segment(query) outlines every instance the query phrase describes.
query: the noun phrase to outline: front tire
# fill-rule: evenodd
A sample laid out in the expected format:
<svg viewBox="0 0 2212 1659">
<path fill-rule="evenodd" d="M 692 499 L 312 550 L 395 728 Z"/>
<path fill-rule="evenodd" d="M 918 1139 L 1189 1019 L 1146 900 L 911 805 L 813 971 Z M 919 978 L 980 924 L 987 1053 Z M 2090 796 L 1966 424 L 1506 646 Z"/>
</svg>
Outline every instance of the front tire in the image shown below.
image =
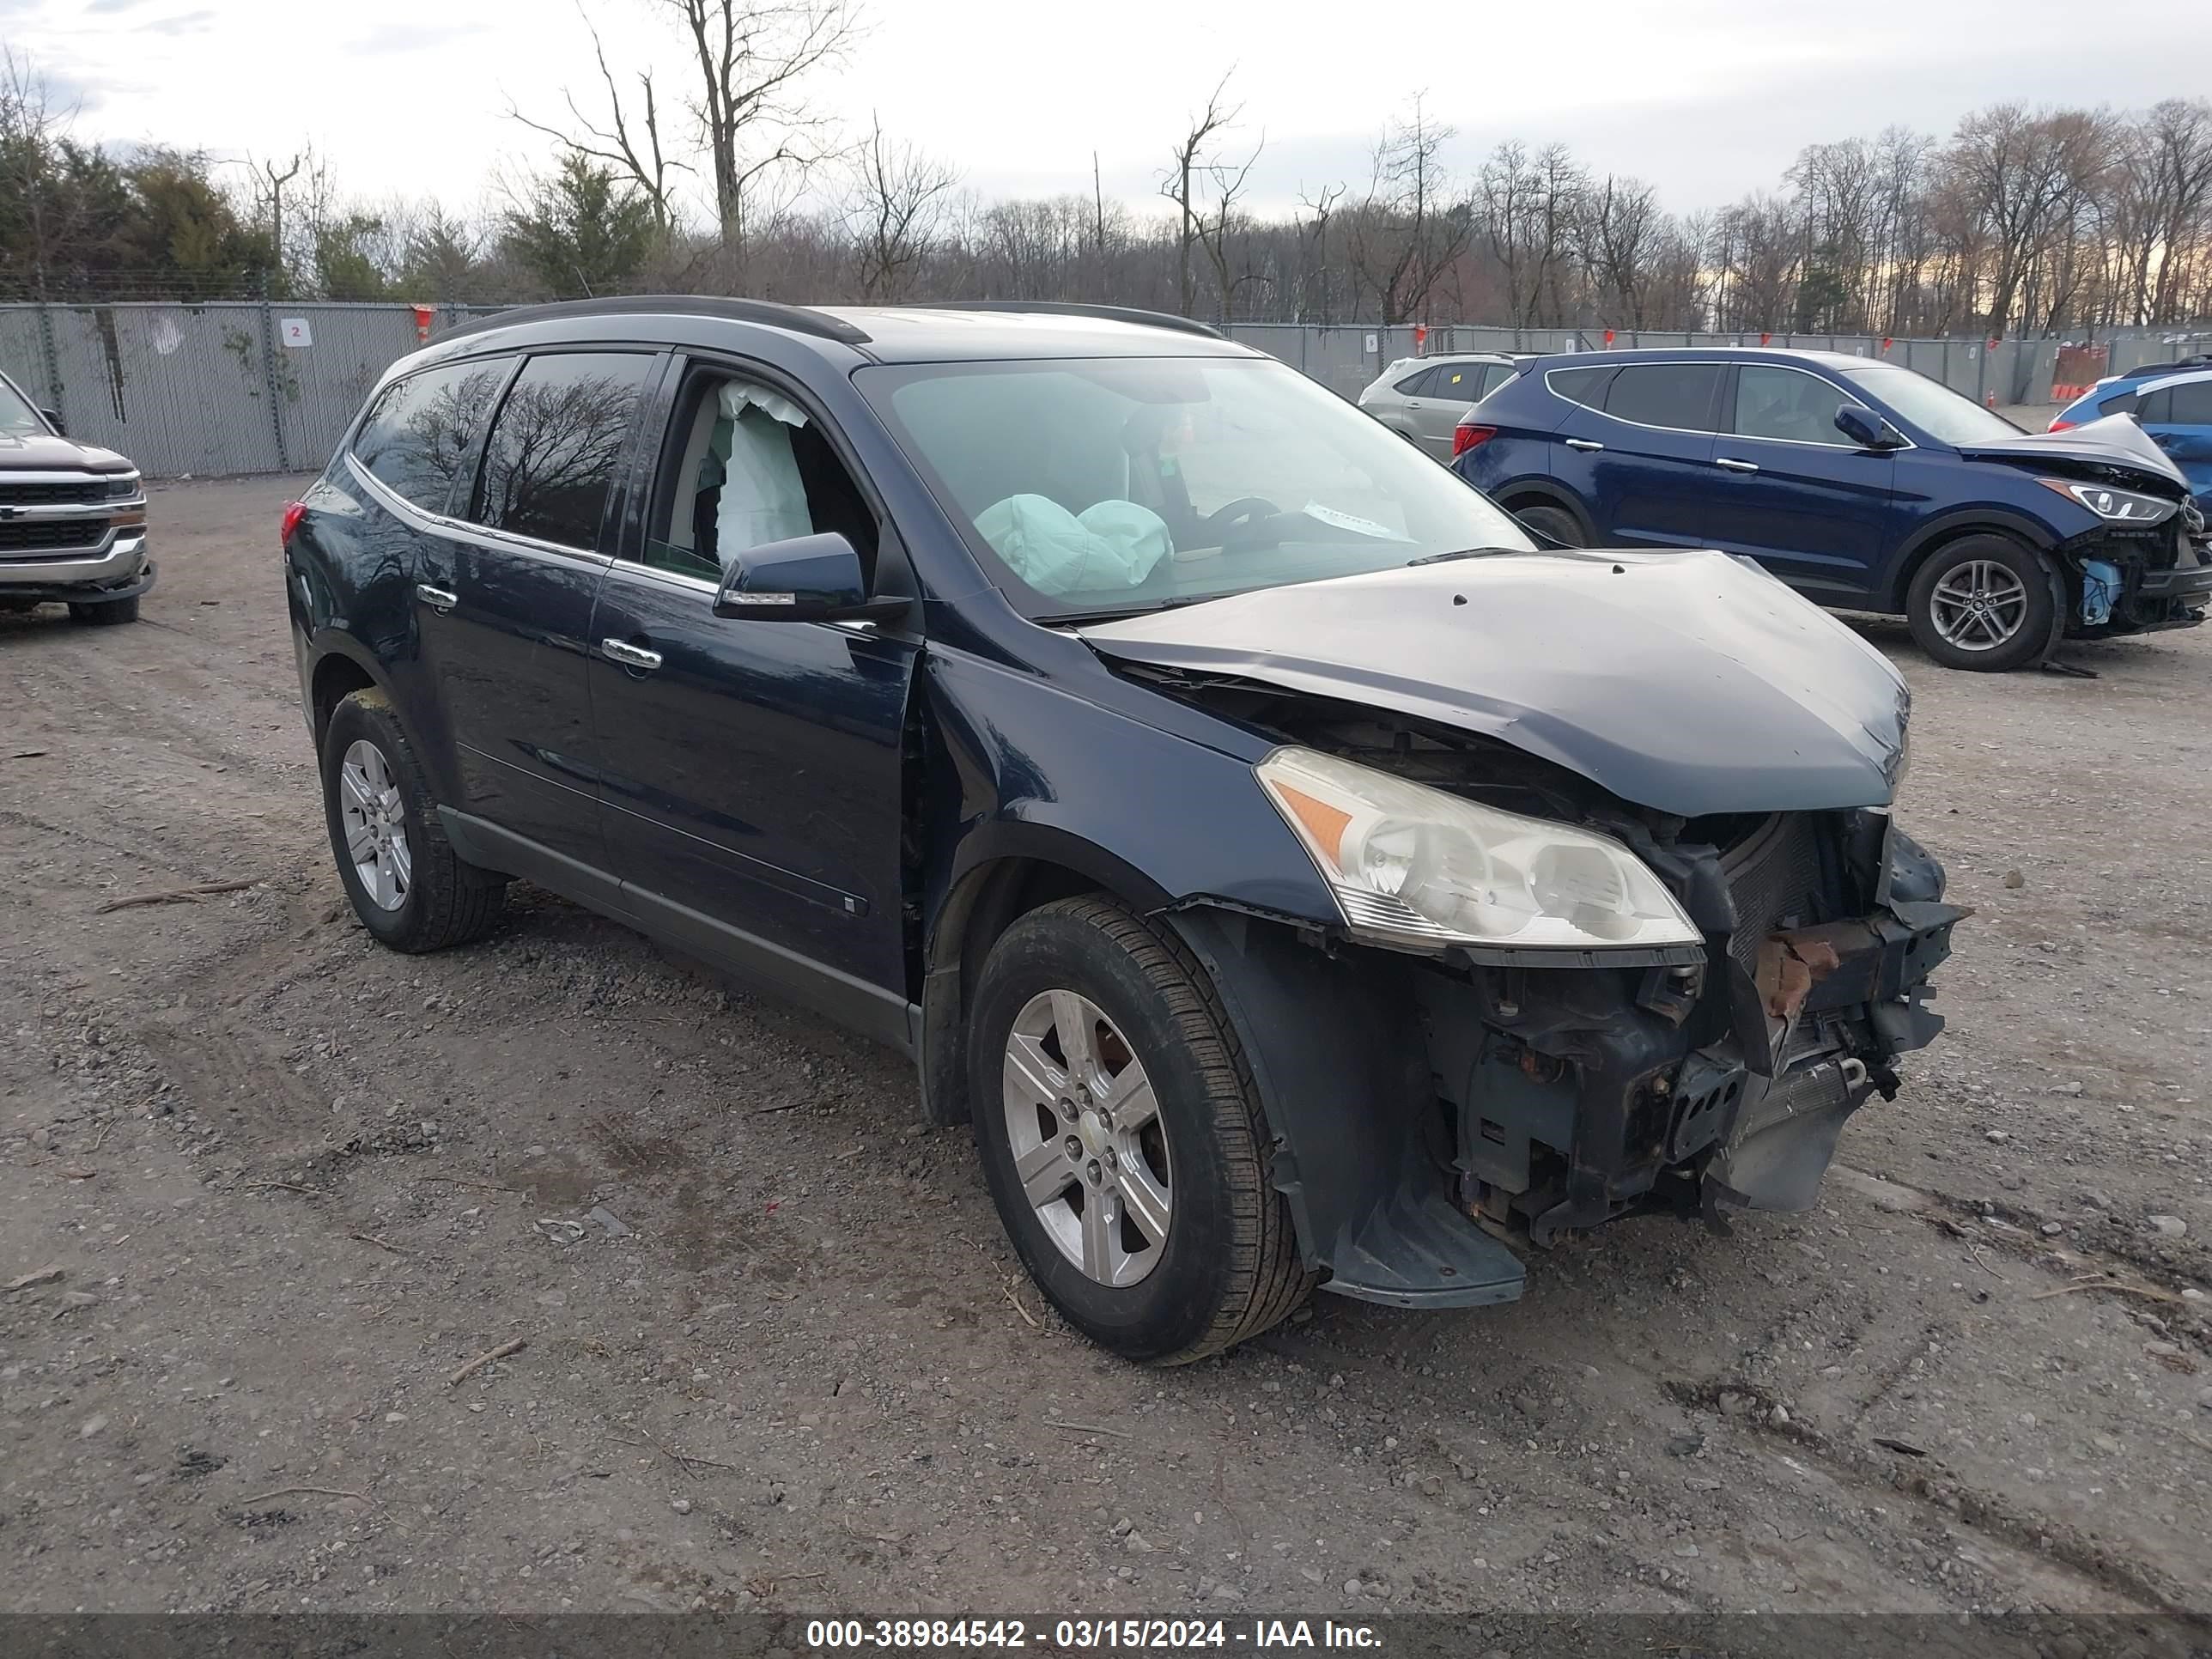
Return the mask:
<svg viewBox="0 0 2212 1659">
<path fill-rule="evenodd" d="M 135 596 L 125 599 L 99 602 L 70 602 L 69 610 L 72 619 L 82 624 L 95 626 L 116 625 L 134 623 L 139 619 L 140 599 Z"/>
<path fill-rule="evenodd" d="M 384 945 L 407 954 L 438 951 L 477 939 L 491 928 L 503 907 L 506 878 L 463 861 L 447 839 L 423 772 L 389 702 L 380 690 L 367 689 L 351 693 L 337 706 L 325 729 L 321 761 L 327 826 L 343 884 L 362 924 Z"/>
<path fill-rule="evenodd" d="M 1300 1305 L 1315 1281 L 1301 1265 L 1286 1202 L 1271 1184 L 1272 1144 L 1249 1064 L 1205 970 L 1174 936 L 1102 896 L 1059 901 L 1019 918 L 992 947 L 976 988 L 968 1048 L 973 1121 L 988 1182 L 1008 1234 L 1038 1287 L 1070 1322 L 1099 1345 L 1132 1361 L 1182 1364 L 1222 1351 L 1272 1328 Z"/>
<path fill-rule="evenodd" d="M 2044 657 L 2056 642 L 2063 620 L 2063 600 L 2056 574 L 2038 552 L 2003 534 L 1971 534 L 1942 547 L 1919 568 L 1907 590 L 1906 620 L 1915 641 L 1931 659 L 1948 668 L 1999 673 L 2030 665 Z"/>
</svg>

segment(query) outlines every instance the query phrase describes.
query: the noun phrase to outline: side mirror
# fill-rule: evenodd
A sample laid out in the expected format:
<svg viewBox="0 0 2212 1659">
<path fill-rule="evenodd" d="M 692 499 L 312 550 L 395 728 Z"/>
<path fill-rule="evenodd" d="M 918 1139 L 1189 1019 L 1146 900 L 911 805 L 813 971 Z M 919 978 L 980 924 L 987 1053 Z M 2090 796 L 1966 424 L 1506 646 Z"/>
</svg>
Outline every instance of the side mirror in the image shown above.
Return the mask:
<svg viewBox="0 0 2212 1659">
<path fill-rule="evenodd" d="M 65 422 L 58 411 L 52 409 L 40 409 L 39 412 L 57 434 L 67 436 L 67 429 Z"/>
<path fill-rule="evenodd" d="M 1864 406 L 1845 403 L 1838 408 L 1832 421 L 1835 428 L 1863 448 L 1886 450 L 1902 447 L 1905 441 L 1894 427 Z"/>
<path fill-rule="evenodd" d="M 817 621 L 877 616 L 904 609 L 905 600 L 868 601 L 860 556 L 847 538 L 834 532 L 790 538 L 746 550 L 728 567 L 712 605 L 713 613 L 719 617 L 770 621 Z"/>
</svg>

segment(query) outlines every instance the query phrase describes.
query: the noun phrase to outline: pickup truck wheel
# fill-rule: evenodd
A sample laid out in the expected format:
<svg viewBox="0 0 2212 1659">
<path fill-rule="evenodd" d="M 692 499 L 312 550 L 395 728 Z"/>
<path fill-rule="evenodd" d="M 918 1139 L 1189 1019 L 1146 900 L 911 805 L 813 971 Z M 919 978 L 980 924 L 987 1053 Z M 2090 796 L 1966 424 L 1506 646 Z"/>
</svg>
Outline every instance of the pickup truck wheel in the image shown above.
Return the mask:
<svg viewBox="0 0 2212 1659">
<path fill-rule="evenodd" d="M 134 597 L 125 599 L 100 602 L 70 602 L 69 607 L 72 619 L 81 623 L 96 626 L 134 623 L 139 619 L 139 598 Z"/>
<path fill-rule="evenodd" d="M 503 907 L 506 878 L 461 860 L 443 832 L 426 779 L 384 693 L 365 689 L 350 694 L 334 709 L 324 736 L 322 769 L 327 825 L 342 883 L 362 924 L 384 945 L 405 953 L 428 952 L 472 940 L 489 930 Z"/>
<path fill-rule="evenodd" d="M 1970 534 L 1940 549 L 1919 568 L 1907 590 L 1906 618 L 1914 640 L 1930 658 L 1946 667 L 1979 672 L 2005 672 L 2038 661 L 2051 647 L 2063 617 L 2063 600 L 2054 571 L 2037 551 L 2002 534 Z"/>
<path fill-rule="evenodd" d="M 1304 1301 L 1315 1281 L 1301 1265 L 1286 1203 L 1270 1182 L 1271 1142 L 1248 1063 L 1206 972 L 1174 937 L 1103 896 L 1061 900 L 1021 917 L 995 943 L 979 976 L 968 1044 L 972 1115 L 988 1186 L 1010 1237 L 1036 1285 L 1070 1322 L 1098 1344 L 1130 1360 L 1180 1364 L 1219 1352 L 1274 1326 Z"/>
</svg>

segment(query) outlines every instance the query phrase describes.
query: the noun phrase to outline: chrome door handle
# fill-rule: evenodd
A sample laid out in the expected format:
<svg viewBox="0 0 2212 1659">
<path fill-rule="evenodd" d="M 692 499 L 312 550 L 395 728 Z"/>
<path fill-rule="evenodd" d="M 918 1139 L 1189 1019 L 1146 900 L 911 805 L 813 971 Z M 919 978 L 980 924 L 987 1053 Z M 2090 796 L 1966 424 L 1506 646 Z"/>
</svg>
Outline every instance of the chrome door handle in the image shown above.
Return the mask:
<svg viewBox="0 0 2212 1659">
<path fill-rule="evenodd" d="M 657 669 L 663 662 L 661 653 L 633 645 L 617 638 L 606 638 L 601 641 L 601 649 L 608 658 L 626 666 L 647 671 Z"/>
<path fill-rule="evenodd" d="M 1717 458 L 1714 464 L 1720 468 L 1743 473 L 1756 473 L 1759 469 L 1756 464 L 1729 458 Z"/>
<path fill-rule="evenodd" d="M 459 603 L 458 595 L 427 584 L 418 584 L 416 589 L 416 598 L 442 615 L 452 611 Z"/>
<path fill-rule="evenodd" d="M 1605 447 L 1601 442 L 1575 438 L 1570 438 L 1565 441 L 1567 447 L 1584 452 L 1601 452 Z"/>
</svg>

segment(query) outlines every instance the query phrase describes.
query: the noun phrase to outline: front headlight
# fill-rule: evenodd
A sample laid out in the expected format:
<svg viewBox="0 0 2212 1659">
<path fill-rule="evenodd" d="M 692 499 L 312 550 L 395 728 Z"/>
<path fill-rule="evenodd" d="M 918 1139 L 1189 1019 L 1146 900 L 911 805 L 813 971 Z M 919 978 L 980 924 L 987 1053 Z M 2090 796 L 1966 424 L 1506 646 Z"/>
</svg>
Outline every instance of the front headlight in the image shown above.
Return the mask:
<svg viewBox="0 0 2212 1659">
<path fill-rule="evenodd" d="M 2037 481 L 2109 521 L 2145 526 L 2159 523 L 2179 511 L 2181 503 L 2158 496 L 2061 478 L 2042 477 Z"/>
<path fill-rule="evenodd" d="M 1454 943 L 1567 950 L 1700 944 L 1701 933 L 1653 872 L 1622 844 L 1599 834 L 1485 806 L 1317 751 L 1288 747 L 1277 750 L 1255 768 L 1260 781 L 1319 866 L 1354 934 L 1381 943 L 1432 951 Z"/>
<path fill-rule="evenodd" d="M 109 499 L 131 499 L 141 493 L 141 477 L 136 472 L 125 475 L 111 477 L 107 482 L 106 494 Z"/>
</svg>

